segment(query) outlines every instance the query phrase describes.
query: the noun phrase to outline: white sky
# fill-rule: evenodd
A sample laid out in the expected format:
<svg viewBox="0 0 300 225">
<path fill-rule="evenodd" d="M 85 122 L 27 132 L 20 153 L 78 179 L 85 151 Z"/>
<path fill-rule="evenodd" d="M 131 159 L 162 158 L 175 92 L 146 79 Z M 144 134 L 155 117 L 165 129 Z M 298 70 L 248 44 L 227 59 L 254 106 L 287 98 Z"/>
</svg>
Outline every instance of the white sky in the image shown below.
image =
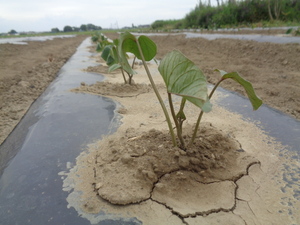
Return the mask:
<svg viewBox="0 0 300 225">
<path fill-rule="evenodd" d="M 121 28 L 126 26 L 150 24 L 156 20 L 177 19 L 181 19 L 195 7 L 199 2 L 199 0 L 0 0 L 0 33 L 10 31 L 12 28 L 18 32 L 25 31 L 49 31 L 53 28 L 57 28 L 61 30 L 67 25 L 79 27 L 82 24 L 86 24 L 90 23 L 105 28 L 117 27 Z M 217 0 L 211 0 L 213 4 Z"/>
</svg>

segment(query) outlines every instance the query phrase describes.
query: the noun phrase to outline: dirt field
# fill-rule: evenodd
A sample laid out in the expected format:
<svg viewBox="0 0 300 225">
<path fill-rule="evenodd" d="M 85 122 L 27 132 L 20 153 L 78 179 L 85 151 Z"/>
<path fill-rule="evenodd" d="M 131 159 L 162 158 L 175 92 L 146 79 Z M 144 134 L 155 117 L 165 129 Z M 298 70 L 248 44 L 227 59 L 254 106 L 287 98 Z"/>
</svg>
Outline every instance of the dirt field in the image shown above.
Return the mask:
<svg viewBox="0 0 300 225">
<path fill-rule="evenodd" d="M 34 100 L 40 96 L 55 77 L 60 69 L 65 63 L 74 53 L 78 45 L 87 37 L 83 36 L 79 36 L 74 38 L 67 38 L 63 39 L 59 38 L 55 38 L 54 40 L 42 42 L 37 41 L 29 42 L 28 45 L 0 44 L 0 145 L 17 124 L 26 112 Z"/>
</svg>

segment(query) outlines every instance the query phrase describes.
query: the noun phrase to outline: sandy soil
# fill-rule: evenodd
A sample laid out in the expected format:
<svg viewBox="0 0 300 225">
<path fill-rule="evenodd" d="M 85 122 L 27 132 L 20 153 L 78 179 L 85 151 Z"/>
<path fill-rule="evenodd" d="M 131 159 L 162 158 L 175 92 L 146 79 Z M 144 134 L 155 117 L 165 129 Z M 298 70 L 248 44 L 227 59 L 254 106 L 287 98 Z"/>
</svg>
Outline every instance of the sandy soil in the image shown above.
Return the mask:
<svg viewBox="0 0 300 225">
<path fill-rule="evenodd" d="M 93 225 L 109 218 L 135 218 L 145 224 L 280 224 L 296 224 L 300 222 L 298 212 L 300 208 L 298 198 L 293 191 L 297 189 L 297 184 L 290 184 L 290 188 L 286 188 L 284 177 L 288 173 L 299 168 L 299 163 L 289 155 L 282 157 L 284 147 L 266 134 L 257 124 L 217 106 L 217 102 L 222 100 L 222 94 L 218 93 L 213 99 L 214 109 L 209 114 L 205 114 L 203 123 L 194 144 L 185 151 L 177 147 L 173 147 L 165 120 L 155 95 L 149 87 L 149 81 L 141 65 L 138 63 L 134 66 L 138 74 L 134 76 L 135 85 L 131 86 L 120 83 L 122 79 L 120 73 L 105 74 L 107 81 L 90 85 L 83 84 L 72 91 L 108 96 L 119 102 L 120 106 L 117 111 L 122 116 L 120 126 L 117 132 L 90 145 L 88 151 L 82 153 L 77 159 L 77 164 L 68 171 L 63 171 L 59 174 L 67 178 L 64 181 L 64 190 L 70 192 L 68 197 L 69 207 L 74 207 L 82 217 L 87 218 Z M 191 131 L 197 118 L 199 111 L 194 105 L 188 104 L 185 111 L 187 118 L 184 133 L 184 140 L 188 141 L 191 137 Z M 167 98 L 162 80 L 155 65 L 148 64 L 165 103 Z M 107 69 L 104 62 L 96 58 L 100 65 L 96 67 L 86 68 L 90 71 L 105 73 Z M 164 43 L 166 47 L 167 37 L 160 37 L 158 43 Z M 179 36 L 168 42 L 176 43 L 177 39 L 186 42 Z M 180 100 L 175 98 L 175 105 L 178 110 Z M 290 165 L 289 172 L 284 165 Z M 106 217 L 100 212 L 106 212 Z M 297 180 L 299 175 L 294 175 Z"/>
<path fill-rule="evenodd" d="M 18 123 L 32 103 L 46 88 L 55 77 L 56 77 L 59 70 L 74 53 L 78 45 L 87 37 L 83 36 L 79 36 L 74 38 L 67 38 L 63 39 L 59 38 L 55 38 L 54 40 L 42 42 L 36 41 L 28 42 L 28 45 L 0 44 L 0 145 Z"/>
</svg>

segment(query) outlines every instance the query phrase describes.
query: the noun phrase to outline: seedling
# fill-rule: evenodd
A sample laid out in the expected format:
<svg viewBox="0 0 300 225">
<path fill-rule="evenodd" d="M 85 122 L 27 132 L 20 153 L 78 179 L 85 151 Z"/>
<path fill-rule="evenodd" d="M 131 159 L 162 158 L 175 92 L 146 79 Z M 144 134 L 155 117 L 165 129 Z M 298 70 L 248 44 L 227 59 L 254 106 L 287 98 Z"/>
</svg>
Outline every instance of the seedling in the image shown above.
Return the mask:
<svg viewBox="0 0 300 225">
<path fill-rule="evenodd" d="M 217 84 L 214 87 L 209 95 L 208 94 L 206 78 L 200 69 L 190 60 L 179 51 L 175 50 L 167 54 L 160 63 L 158 69 L 164 80 L 167 90 L 169 104 L 172 117 L 175 124 L 176 131 L 179 144 L 177 142 L 170 117 L 165 105 L 157 89 L 147 65 L 146 62 L 154 58 L 156 54 L 156 45 L 152 40 L 145 36 L 136 37 L 128 32 L 126 32 L 120 35 L 118 46 L 120 64 L 124 70 L 131 72 L 132 68 L 130 67 L 126 58 L 126 52 L 132 52 L 137 58 L 142 60 L 145 69 L 150 82 L 165 115 L 174 146 L 178 146 L 185 151 L 187 146 L 182 137 L 182 131 L 183 123 L 186 119 L 184 108 L 187 101 L 191 102 L 200 109 L 199 115 L 194 130 L 193 135 L 188 145 L 192 145 L 195 139 L 203 113 L 211 111 L 211 105 L 210 100 L 217 87 L 226 79 L 230 78 L 243 86 L 252 105 L 254 110 L 257 110 L 262 104 L 261 99 L 257 97 L 251 83 L 242 78 L 237 72 L 228 73 L 221 70 L 215 70 L 221 73 L 221 78 Z M 179 112 L 175 113 L 173 104 L 172 95 L 182 96 Z"/>
<path fill-rule="evenodd" d="M 101 56 L 106 62 L 106 63 L 109 67 L 108 72 L 111 72 L 115 70 L 120 69 L 121 70 L 124 81 L 124 83 L 132 84 L 132 81 L 133 75 L 137 73 L 133 70 L 136 56 L 133 60 L 133 61 L 132 65 L 130 69 L 127 67 L 127 63 L 129 66 L 128 60 L 129 56 L 125 53 L 124 55 L 121 51 L 120 53 L 119 43 L 121 43 L 121 39 L 116 39 L 112 41 L 108 40 L 102 33 L 98 39 L 97 50 L 98 52 L 102 52 Z M 126 79 L 125 74 L 126 73 L 128 77 L 128 80 Z M 120 38 L 122 37 L 121 35 Z"/>
</svg>

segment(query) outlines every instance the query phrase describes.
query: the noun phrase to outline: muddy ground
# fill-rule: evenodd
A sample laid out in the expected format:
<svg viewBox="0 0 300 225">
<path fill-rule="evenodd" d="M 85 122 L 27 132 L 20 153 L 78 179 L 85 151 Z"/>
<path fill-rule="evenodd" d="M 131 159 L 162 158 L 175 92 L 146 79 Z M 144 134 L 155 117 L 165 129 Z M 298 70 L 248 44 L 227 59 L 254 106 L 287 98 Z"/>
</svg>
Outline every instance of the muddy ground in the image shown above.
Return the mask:
<svg viewBox="0 0 300 225">
<path fill-rule="evenodd" d="M 44 91 L 50 83 L 56 77 L 59 70 L 74 53 L 76 49 L 87 36 L 78 36 L 71 38 L 56 38 L 52 40 L 44 41 L 30 41 L 27 45 L 5 44 L 0 44 L 0 144 L 2 143 L 24 115 L 34 100 L 38 98 Z"/>
</svg>

